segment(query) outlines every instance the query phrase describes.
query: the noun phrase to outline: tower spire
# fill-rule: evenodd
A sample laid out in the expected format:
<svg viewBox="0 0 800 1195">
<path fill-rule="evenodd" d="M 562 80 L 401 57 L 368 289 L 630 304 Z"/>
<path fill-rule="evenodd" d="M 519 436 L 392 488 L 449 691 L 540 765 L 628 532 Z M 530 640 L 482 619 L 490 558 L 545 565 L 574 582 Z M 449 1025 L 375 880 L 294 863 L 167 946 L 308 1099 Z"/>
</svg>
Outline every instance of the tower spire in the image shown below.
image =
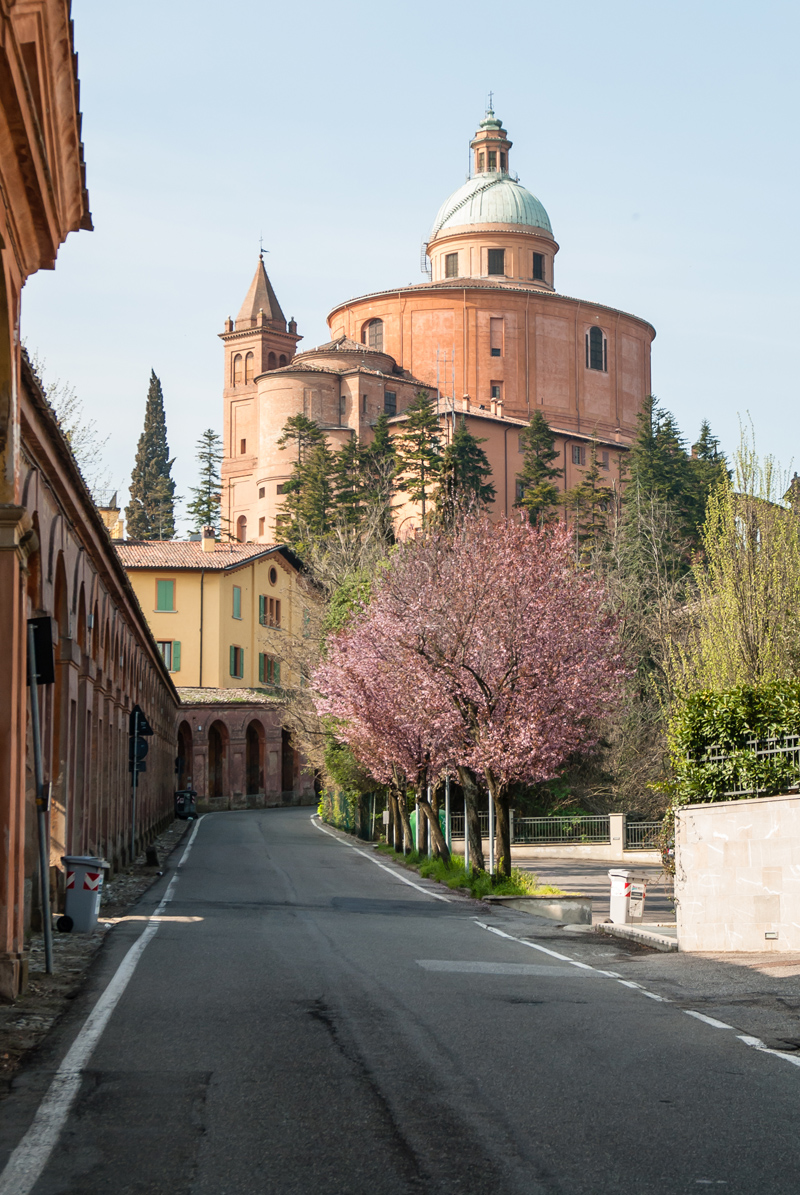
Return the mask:
<svg viewBox="0 0 800 1195">
<path fill-rule="evenodd" d="M 509 152 L 512 145 L 501 122 L 495 115 L 493 108 L 493 92 L 489 91 L 488 105 L 484 119 L 480 122 L 478 130 L 470 144 L 473 151 L 473 170 L 474 174 L 489 173 L 505 174 L 509 173 Z"/>
</svg>

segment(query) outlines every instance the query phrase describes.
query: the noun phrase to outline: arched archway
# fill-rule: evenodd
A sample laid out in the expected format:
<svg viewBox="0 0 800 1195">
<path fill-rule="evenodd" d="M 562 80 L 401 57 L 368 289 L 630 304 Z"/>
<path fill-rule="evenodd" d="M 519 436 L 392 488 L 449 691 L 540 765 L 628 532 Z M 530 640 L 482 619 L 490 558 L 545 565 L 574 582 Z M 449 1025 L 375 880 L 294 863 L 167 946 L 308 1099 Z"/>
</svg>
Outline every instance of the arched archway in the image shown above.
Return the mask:
<svg viewBox="0 0 800 1195">
<path fill-rule="evenodd" d="M 228 736 L 227 728 L 222 722 L 216 721 L 210 726 L 208 734 L 208 773 L 207 792 L 210 799 L 218 799 L 223 798 L 226 775 Z"/>
<path fill-rule="evenodd" d="M 277 360 L 275 352 L 270 352 L 268 356 L 267 369 L 272 370 L 277 367 Z"/>
<path fill-rule="evenodd" d="M 264 770 L 264 758 L 265 736 L 263 728 L 260 722 L 254 720 L 247 726 L 246 737 L 246 795 L 258 795 L 265 793 Z"/>
<path fill-rule="evenodd" d="M 191 787 L 192 779 L 193 737 L 191 727 L 185 719 L 180 725 L 178 731 L 177 758 L 177 788 L 182 790 Z"/>
<path fill-rule="evenodd" d="M 246 516 L 242 515 L 237 520 L 237 539 L 244 544 L 247 540 L 247 520 Z"/>
</svg>

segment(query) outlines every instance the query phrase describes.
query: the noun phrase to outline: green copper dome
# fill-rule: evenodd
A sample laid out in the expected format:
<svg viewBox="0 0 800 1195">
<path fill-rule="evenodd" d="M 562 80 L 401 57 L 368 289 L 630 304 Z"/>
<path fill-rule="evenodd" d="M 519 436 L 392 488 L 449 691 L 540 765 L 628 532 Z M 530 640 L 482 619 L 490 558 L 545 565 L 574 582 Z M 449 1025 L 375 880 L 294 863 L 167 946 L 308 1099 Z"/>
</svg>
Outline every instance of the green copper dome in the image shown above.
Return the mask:
<svg viewBox="0 0 800 1195">
<path fill-rule="evenodd" d="M 511 224 L 539 228 L 552 235 L 552 229 L 546 210 L 536 197 L 507 174 L 498 172 L 484 172 L 476 175 L 465 183 L 448 198 L 438 212 L 431 234 L 431 240 L 445 229 L 459 226 L 482 224 Z"/>
</svg>

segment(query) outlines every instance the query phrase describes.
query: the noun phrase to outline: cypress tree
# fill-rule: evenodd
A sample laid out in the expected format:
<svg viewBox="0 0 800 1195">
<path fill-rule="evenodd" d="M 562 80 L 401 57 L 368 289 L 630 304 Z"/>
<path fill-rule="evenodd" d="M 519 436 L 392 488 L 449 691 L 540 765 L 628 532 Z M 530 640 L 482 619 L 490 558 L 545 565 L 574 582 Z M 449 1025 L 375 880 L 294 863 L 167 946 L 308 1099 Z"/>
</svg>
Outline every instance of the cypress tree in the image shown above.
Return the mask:
<svg viewBox="0 0 800 1195">
<path fill-rule="evenodd" d="M 531 524 L 538 525 L 551 521 L 556 515 L 556 508 L 560 500 L 560 494 L 555 482 L 564 472 L 551 463 L 560 456 L 555 447 L 555 438 L 551 429 L 541 412 L 535 411 L 528 426 L 520 434 L 520 443 L 524 453 L 523 468 L 517 475 L 519 497 L 515 506 L 526 510 Z"/>
<path fill-rule="evenodd" d="M 196 487 L 191 488 L 192 501 L 187 505 L 187 513 L 191 518 L 194 533 L 201 532 L 203 527 L 211 526 L 219 536 L 220 528 L 221 484 L 220 467 L 223 453 L 221 436 L 212 429 L 206 429 L 197 442 L 197 459 L 200 484 Z"/>
<path fill-rule="evenodd" d="M 677 423 L 671 413 L 658 406 L 654 396 L 648 396 L 637 418 L 639 426 L 631 450 L 628 463 L 629 477 L 623 500 L 626 506 L 638 503 L 642 497 L 648 500 L 654 499 L 664 504 L 671 514 L 680 533 L 695 542 L 702 518 L 698 516 L 697 481 Z"/>
<path fill-rule="evenodd" d="M 169 454 L 162 388 L 159 378 L 151 371 L 145 414 L 144 428 L 138 443 L 135 464 L 131 477 L 130 501 L 125 511 L 129 537 L 133 539 L 171 539 L 175 533 L 174 511 L 175 503 L 175 484 L 171 477 L 171 470 L 174 460 Z"/>
<path fill-rule="evenodd" d="M 406 418 L 401 434 L 396 438 L 397 472 L 400 479 L 400 487 L 408 496 L 410 501 L 421 504 L 422 524 L 426 526 L 428 502 L 440 474 L 443 459 L 438 415 L 434 404 L 426 391 L 419 391 L 405 412 Z"/>
<path fill-rule="evenodd" d="M 496 494 L 494 485 L 486 481 L 491 475 L 491 468 L 485 453 L 480 446 L 486 440 L 477 438 L 469 432 L 463 414 L 458 421 L 452 440 L 445 448 L 436 496 L 439 517 L 446 526 L 452 526 L 460 513 L 476 506 L 485 506 L 494 501 Z"/>
</svg>

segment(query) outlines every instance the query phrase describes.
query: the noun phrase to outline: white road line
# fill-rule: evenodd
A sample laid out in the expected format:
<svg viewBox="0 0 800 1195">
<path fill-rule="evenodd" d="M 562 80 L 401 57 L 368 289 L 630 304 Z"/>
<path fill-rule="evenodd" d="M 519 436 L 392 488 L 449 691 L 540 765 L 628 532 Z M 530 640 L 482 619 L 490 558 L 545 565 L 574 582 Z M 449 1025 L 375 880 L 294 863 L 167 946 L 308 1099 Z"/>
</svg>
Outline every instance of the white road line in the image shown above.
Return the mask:
<svg viewBox="0 0 800 1195">
<path fill-rule="evenodd" d="M 157 932 L 160 925 L 159 916 L 172 898 L 178 875 L 176 870 L 160 902 L 142 933 L 123 958 L 117 970 L 95 1005 L 57 1070 L 29 1128 L 12 1154 L 0 1177 L 0 1195 L 28 1195 L 40 1177 L 58 1140 L 80 1087 L 83 1072 L 111 1016 L 126 988 L 147 945 Z M 197 820 L 189 841 L 177 866 L 181 867 L 189 854 L 202 818 Z"/>
<path fill-rule="evenodd" d="M 567 963 L 574 967 L 591 970 L 602 976 L 616 979 L 618 983 L 638 991 L 642 994 L 658 1002 L 671 1003 L 668 999 L 651 992 L 635 982 L 622 979 L 615 973 L 599 969 L 528 940 L 516 937 L 474 918 L 477 925 L 497 935 L 516 942 L 522 945 L 549 955 Z"/>
<path fill-rule="evenodd" d="M 683 1010 L 686 1014 L 703 1022 L 704 1023 L 716 1028 L 729 1030 L 734 1027 L 717 1019 L 708 1016 L 697 1011 L 689 1010 Z"/>
<path fill-rule="evenodd" d="M 777 1050 L 772 1049 L 766 1046 L 761 1039 L 747 1035 L 737 1035 L 739 1040 L 760 1052 L 767 1053 L 780 1058 L 795 1066 L 800 1067 L 800 1056 Z"/>
<path fill-rule="evenodd" d="M 451 903 L 450 899 L 415 883 L 392 868 L 385 865 L 372 855 L 343 840 L 325 828 L 312 816 L 311 823 L 319 830 L 329 836 L 335 841 L 367 859 L 395 878 L 419 891 L 429 897 L 447 903 Z M 4 1194 L 0 1187 L 0 1195 Z"/>
</svg>

